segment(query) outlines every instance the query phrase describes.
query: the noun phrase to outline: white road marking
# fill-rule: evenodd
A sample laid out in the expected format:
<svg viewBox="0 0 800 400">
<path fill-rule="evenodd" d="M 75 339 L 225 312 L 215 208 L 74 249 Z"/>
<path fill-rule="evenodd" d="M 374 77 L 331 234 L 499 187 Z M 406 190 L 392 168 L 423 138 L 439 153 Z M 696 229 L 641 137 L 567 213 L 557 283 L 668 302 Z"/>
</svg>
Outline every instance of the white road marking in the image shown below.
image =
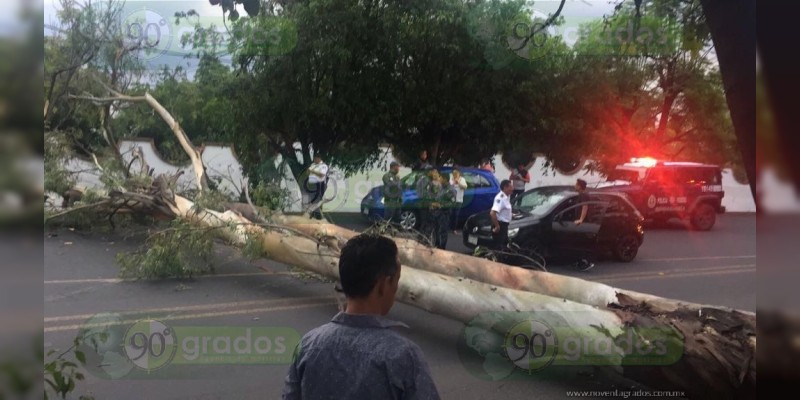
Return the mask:
<svg viewBox="0 0 800 400">
<path fill-rule="evenodd" d="M 44 285 L 67 284 L 98 283 L 110 283 L 133 282 L 146 282 L 146 280 L 111 278 L 98 278 L 94 279 L 80 279 L 54 280 L 44 281 Z M 261 276 L 282 275 L 294 275 L 298 273 L 286 271 L 284 272 L 265 272 L 243 273 L 215 274 L 194 276 L 194 278 L 199 279 L 228 278 L 235 277 Z"/>
<path fill-rule="evenodd" d="M 670 258 L 639 259 L 634 260 L 640 262 L 659 262 L 682 261 L 710 260 L 735 259 L 753 259 L 757 257 L 756 255 L 744 255 L 740 256 L 719 256 L 697 257 Z"/>
<path fill-rule="evenodd" d="M 188 314 L 171 316 L 159 317 L 158 321 L 170 321 L 203 318 L 248 314 L 310 308 L 328 305 L 335 305 L 335 302 L 329 301 L 320 301 L 316 302 L 300 304 L 270 307 L 244 309 L 215 312 Z M 92 324 L 66 325 L 47 327 L 44 330 L 45 333 L 52 332 L 77 330 L 85 328 L 100 327 L 110 326 L 103 322 L 102 324 Z M 116 325 L 122 325 L 133 324 L 139 321 L 139 319 L 122 320 Z"/>
<path fill-rule="evenodd" d="M 284 303 L 284 302 L 301 301 L 334 300 L 336 296 L 315 296 L 313 297 L 287 298 L 246 301 L 222 303 L 181 306 L 161 308 L 153 308 L 137 310 L 128 310 L 114 313 L 122 316 L 153 313 L 162 313 L 192 311 L 213 310 L 220 310 L 230 308 L 237 308 L 253 306 L 259 306 Z M 44 323 L 78 320 L 86 320 L 102 312 L 97 313 L 51 317 L 44 318 Z"/>
<path fill-rule="evenodd" d="M 743 264 L 741 265 L 733 265 L 714 267 L 691 269 L 670 270 L 624 274 L 617 274 L 598 276 L 595 280 L 599 282 L 614 282 L 634 280 L 641 280 L 659 278 L 673 278 L 699 276 L 719 275 L 756 272 L 756 264 Z"/>
</svg>

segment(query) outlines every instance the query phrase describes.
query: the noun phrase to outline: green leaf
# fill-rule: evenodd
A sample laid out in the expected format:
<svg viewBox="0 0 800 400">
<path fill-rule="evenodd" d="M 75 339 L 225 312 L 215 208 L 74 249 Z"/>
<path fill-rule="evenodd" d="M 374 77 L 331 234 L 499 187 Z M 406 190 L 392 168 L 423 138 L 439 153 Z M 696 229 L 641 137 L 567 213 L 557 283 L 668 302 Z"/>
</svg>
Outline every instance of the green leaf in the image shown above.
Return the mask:
<svg viewBox="0 0 800 400">
<path fill-rule="evenodd" d="M 45 378 L 45 382 L 55 391 L 58 391 L 58 387 L 51 379 Z"/>
<path fill-rule="evenodd" d="M 75 354 L 75 356 L 78 361 L 82 364 L 84 365 L 86 364 L 86 360 L 85 353 L 81 351 L 77 351 L 76 349 Z"/>
<path fill-rule="evenodd" d="M 53 373 L 56 371 L 56 362 L 54 361 L 53 361 L 46 363 L 44 366 L 44 370 L 52 374 Z"/>
</svg>

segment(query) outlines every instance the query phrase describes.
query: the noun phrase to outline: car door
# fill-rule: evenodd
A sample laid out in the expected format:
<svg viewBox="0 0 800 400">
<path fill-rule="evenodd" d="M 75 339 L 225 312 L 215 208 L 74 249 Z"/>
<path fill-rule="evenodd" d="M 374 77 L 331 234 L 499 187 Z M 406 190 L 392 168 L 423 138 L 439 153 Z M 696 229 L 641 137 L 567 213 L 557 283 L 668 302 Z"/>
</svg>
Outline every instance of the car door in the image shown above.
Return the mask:
<svg viewBox="0 0 800 400">
<path fill-rule="evenodd" d="M 553 246 L 559 253 L 566 254 L 575 253 L 594 249 L 597 244 L 597 239 L 603 223 L 603 216 L 606 205 L 607 204 L 591 197 L 588 202 L 581 202 L 568 207 L 555 215 L 551 224 L 553 240 Z M 589 206 L 587 217 L 581 225 L 576 225 L 574 221 L 579 218 L 584 205 Z"/>
<path fill-rule="evenodd" d="M 634 212 L 621 198 L 611 195 L 602 195 L 597 198 L 606 204 L 604 211 L 600 230 L 598 236 L 597 244 L 602 247 L 610 248 L 615 242 L 620 234 L 627 232 L 630 228 L 635 217 Z"/>
</svg>

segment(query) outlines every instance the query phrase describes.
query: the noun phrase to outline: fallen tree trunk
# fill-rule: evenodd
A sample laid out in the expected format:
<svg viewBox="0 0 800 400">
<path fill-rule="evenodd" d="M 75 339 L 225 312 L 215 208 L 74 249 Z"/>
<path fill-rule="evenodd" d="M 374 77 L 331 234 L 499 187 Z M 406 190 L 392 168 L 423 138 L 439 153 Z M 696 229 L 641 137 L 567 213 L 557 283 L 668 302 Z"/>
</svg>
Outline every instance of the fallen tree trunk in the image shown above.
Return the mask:
<svg viewBox="0 0 800 400">
<path fill-rule="evenodd" d="M 651 312 L 675 312 L 681 310 L 691 310 L 696 312 L 703 309 L 714 309 L 726 312 L 735 312 L 754 317 L 753 313 L 739 311 L 717 306 L 702 305 L 659 297 L 618 288 L 577 278 L 547 272 L 516 268 L 510 268 L 504 264 L 431 247 L 410 239 L 393 238 L 398 246 L 401 262 L 419 269 L 457 277 L 462 277 L 513 289 L 528 291 L 598 307 L 606 307 L 610 304 L 618 303 L 623 296 L 627 304 L 644 303 Z M 308 235 L 323 239 L 340 246 L 359 233 L 340 226 L 316 220 L 296 216 L 277 215 L 270 217 L 274 222 L 291 227 Z"/>
<path fill-rule="evenodd" d="M 565 334 L 579 340 L 611 339 L 612 355 L 585 361 L 590 365 L 600 365 L 654 388 L 682 391 L 695 398 L 749 398 L 755 396 L 755 319 L 753 315 L 718 308 L 690 307 L 664 299 L 658 300 L 669 307 L 654 307 L 642 298 L 619 292 L 607 286 L 543 273 L 534 274 L 545 279 L 531 285 L 515 272 L 505 275 L 481 270 L 487 261 L 443 251 L 427 249 L 399 240 L 404 266 L 397 295 L 398 301 L 469 324 L 476 329 L 498 329 L 479 317 L 486 312 L 507 312 L 522 320 L 533 318 L 552 326 L 562 340 Z M 235 211 L 220 212 L 198 208 L 189 200 L 164 190 L 163 177 L 158 177 L 149 193 L 112 193 L 113 207 L 128 208 L 133 211 L 186 220 L 200 227 L 218 227 L 219 236 L 234 245 L 244 245 L 249 240 L 258 240 L 264 257 L 338 279 L 338 250 L 349 237 L 334 227 L 286 216 L 274 216 L 268 230 Z M 642 364 L 623 351 L 619 339 L 629 334 L 648 344 L 654 331 L 673 346 L 678 344 L 683 353 L 669 365 Z M 517 280 L 520 288 L 534 288 L 543 292 L 513 289 L 458 276 L 462 271 L 470 271 L 484 278 L 507 276 Z M 455 277 L 416 268 L 436 264 L 452 265 L 455 259 L 461 264 L 458 270 L 441 269 L 445 272 L 456 272 Z M 591 294 L 582 298 L 586 303 L 570 300 L 558 293 L 586 289 L 602 295 Z M 492 263 L 487 267 L 495 270 L 533 272 Z M 565 361 L 564 355 L 552 355 L 556 363 Z M 614 293 L 610 301 L 606 302 L 608 291 Z"/>
</svg>

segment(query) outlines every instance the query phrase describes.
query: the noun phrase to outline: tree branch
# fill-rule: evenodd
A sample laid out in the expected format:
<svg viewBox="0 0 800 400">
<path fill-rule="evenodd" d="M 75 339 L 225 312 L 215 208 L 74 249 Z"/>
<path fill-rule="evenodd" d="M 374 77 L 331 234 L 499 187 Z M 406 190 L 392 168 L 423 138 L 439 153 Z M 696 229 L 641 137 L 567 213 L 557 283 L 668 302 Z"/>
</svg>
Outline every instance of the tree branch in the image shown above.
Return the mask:
<svg viewBox="0 0 800 400">
<path fill-rule="evenodd" d="M 106 205 L 110 204 L 109 200 L 105 200 L 95 203 L 87 204 L 76 207 L 73 207 L 68 210 L 64 211 L 54 214 L 45 216 L 45 223 L 54 219 L 59 218 L 74 212 Z"/>
</svg>

